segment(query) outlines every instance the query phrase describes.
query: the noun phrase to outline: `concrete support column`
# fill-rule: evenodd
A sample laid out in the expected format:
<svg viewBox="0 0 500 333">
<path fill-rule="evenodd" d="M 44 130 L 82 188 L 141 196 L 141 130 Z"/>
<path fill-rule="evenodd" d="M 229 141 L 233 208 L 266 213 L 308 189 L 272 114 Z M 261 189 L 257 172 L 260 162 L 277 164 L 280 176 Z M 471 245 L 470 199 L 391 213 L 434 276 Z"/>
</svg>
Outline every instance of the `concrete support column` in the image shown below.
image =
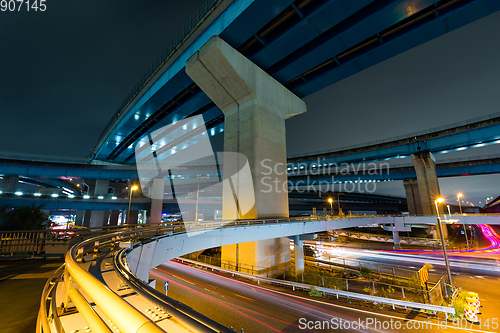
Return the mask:
<svg viewBox="0 0 500 333">
<path fill-rule="evenodd" d="M 152 192 L 150 196 L 152 198 L 151 209 L 151 216 L 149 222 L 152 224 L 161 223 L 162 213 L 163 209 L 164 189 L 165 180 L 162 178 L 155 178 L 153 181 L 153 185 L 150 189 Z"/>
<path fill-rule="evenodd" d="M 109 221 L 110 226 L 115 226 L 119 223 L 118 222 L 120 211 L 114 210 L 110 212 L 110 216 Z"/>
<path fill-rule="evenodd" d="M 411 156 L 412 160 L 417 176 L 417 180 L 423 214 L 428 215 L 436 214 L 434 200 L 440 196 L 440 192 L 438 180 L 436 172 L 436 165 L 435 160 L 431 152 L 427 151 L 419 152 Z"/>
<path fill-rule="evenodd" d="M 12 193 L 16 192 L 18 188 L 19 176 L 17 175 L 4 175 L 3 178 L 2 187 L 2 191 L 5 193 Z"/>
<path fill-rule="evenodd" d="M 421 201 L 420 196 L 417 179 L 413 178 L 411 179 L 405 179 L 403 181 L 406 194 L 407 202 L 410 215 L 419 215 L 423 214 Z"/>
<path fill-rule="evenodd" d="M 107 225 L 107 221 L 109 216 L 109 211 L 105 210 L 93 210 L 91 213 L 90 219 L 90 223 L 89 227 L 101 227 Z"/>
<path fill-rule="evenodd" d="M 83 226 L 83 223 L 85 211 L 83 210 L 79 210 L 76 212 L 75 221 L 75 225 L 79 226 Z"/>
<path fill-rule="evenodd" d="M 84 213 L 83 224 L 84 227 L 88 227 L 90 226 L 90 222 L 91 216 L 92 211 L 88 210 L 87 209 Z"/>
<path fill-rule="evenodd" d="M 130 214 L 128 221 L 128 224 L 137 224 L 138 220 L 138 211 L 136 210 L 132 210 L 131 209 Z"/>
<path fill-rule="evenodd" d="M 186 63 L 186 72 L 223 112 L 225 117 L 224 152 L 236 152 L 244 155 L 248 161 L 254 189 L 254 196 L 246 189 L 242 192 L 237 185 L 248 182 L 248 175 L 240 175 L 239 171 L 244 166 L 242 161 L 224 161 L 224 179 L 231 179 L 233 185 L 223 187 L 223 220 L 289 217 L 286 165 L 286 144 L 285 119 L 306 112 L 306 106 L 303 101 L 217 36 L 213 37 L 201 47 Z M 289 239 L 257 241 L 247 257 L 248 264 L 252 263 L 258 266 L 279 267 L 286 263 L 280 260 L 290 260 L 289 246 L 282 246 Z M 236 258 L 235 247 L 222 247 L 222 259 Z M 249 206 L 254 208 L 242 211 L 241 207 Z M 284 258 L 275 251 L 284 251 Z M 255 256 L 250 258 L 251 252 Z"/>
<path fill-rule="evenodd" d="M 393 232 L 392 230 L 394 245 L 395 249 L 401 249 L 399 233 L 400 232 L 395 229 L 397 228 L 393 228 Z"/>
<path fill-rule="evenodd" d="M 298 276 L 304 272 L 304 257 L 303 244 L 303 240 L 300 239 L 300 235 L 296 235 L 295 237 L 294 235 L 294 250 L 295 270 L 296 276 Z"/>
</svg>

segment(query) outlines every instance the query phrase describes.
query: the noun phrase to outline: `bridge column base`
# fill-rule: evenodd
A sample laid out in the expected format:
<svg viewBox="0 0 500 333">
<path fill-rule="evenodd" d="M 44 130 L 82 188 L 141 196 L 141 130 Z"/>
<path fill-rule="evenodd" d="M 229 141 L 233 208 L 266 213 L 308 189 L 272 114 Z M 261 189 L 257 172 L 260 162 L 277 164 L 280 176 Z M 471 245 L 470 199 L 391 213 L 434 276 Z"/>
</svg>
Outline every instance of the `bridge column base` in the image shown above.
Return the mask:
<svg viewBox="0 0 500 333">
<path fill-rule="evenodd" d="M 393 234 L 394 246 L 395 249 L 401 249 L 400 240 L 399 231 L 395 230 L 393 230 L 392 233 Z"/>
<path fill-rule="evenodd" d="M 269 277 L 282 276 L 283 272 L 289 270 L 290 266 L 290 243 L 288 238 L 277 238 L 271 239 L 223 246 L 221 251 L 222 267 L 265 277 Z"/>
<path fill-rule="evenodd" d="M 91 213 L 90 219 L 90 223 L 89 227 L 101 227 L 107 225 L 107 223 L 109 215 L 109 211 L 101 210 L 93 210 Z"/>
</svg>

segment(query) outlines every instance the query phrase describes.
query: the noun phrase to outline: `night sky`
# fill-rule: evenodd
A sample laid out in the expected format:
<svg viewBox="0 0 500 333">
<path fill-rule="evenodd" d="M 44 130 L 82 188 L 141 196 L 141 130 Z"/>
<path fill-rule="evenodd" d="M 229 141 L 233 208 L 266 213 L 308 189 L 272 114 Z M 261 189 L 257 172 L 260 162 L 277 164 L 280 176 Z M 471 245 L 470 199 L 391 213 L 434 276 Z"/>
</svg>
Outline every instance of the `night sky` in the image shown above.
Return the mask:
<svg viewBox="0 0 500 333">
<path fill-rule="evenodd" d="M 89 154 L 109 120 L 127 95 L 203 1 L 193 0 L 184 1 L 154 0 L 141 1 L 123 0 L 84 1 L 64 0 L 47 0 L 47 11 L 0 12 L 0 107 L 1 113 L 0 154 L 18 156 L 32 155 L 83 161 Z M 287 121 L 287 145 L 289 154 L 305 153 L 331 149 L 399 136 L 493 113 L 500 112 L 500 13 L 496 13 L 368 69 L 305 98 L 309 112 Z M 453 191 L 460 190 L 477 203 L 485 197 L 499 195 L 500 175 L 440 179 L 442 194 L 452 197 Z M 438 160 L 500 153 L 499 145 L 436 156 Z M 376 192 L 404 196 L 402 182 L 395 182 L 378 188 Z M 403 165 L 410 161 L 400 160 Z"/>
</svg>

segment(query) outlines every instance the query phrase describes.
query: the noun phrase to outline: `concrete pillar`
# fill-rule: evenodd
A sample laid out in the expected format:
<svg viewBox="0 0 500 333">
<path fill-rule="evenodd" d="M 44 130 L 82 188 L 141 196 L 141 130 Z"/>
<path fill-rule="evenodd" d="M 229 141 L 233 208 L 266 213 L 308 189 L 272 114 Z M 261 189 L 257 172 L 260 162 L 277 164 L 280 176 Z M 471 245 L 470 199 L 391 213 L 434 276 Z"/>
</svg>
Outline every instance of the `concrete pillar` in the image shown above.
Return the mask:
<svg viewBox="0 0 500 333">
<path fill-rule="evenodd" d="M 138 220 L 138 211 L 136 210 L 132 210 L 131 209 L 130 214 L 128 221 L 128 224 L 137 224 Z"/>
<path fill-rule="evenodd" d="M 393 236 L 394 245 L 395 249 L 401 249 L 399 233 L 400 232 L 395 229 L 397 228 L 393 228 L 392 232 Z"/>
<path fill-rule="evenodd" d="M 225 117 L 224 151 L 243 154 L 247 158 L 252 178 L 254 193 L 241 193 L 237 188 L 239 183 L 245 183 L 244 175 L 238 173 L 242 166 L 239 161 L 224 161 L 224 179 L 231 179 L 234 187 L 225 186 L 223 193 L 223 220 L 285 217 L 289 216 L 286 165 L 286 144 L 285 119 L 306 112 L 306 106 L 303 101 L 217 36 L 213 37 L 201 47 L 186 63 L 186 72 L 223 112 Z M 282 246 L 287 240 L 267 240 L 256 242 L 245 257 L 248 262 L 254 263 L 258 266 L 279 266 L 284 263 L 278 260 L 289 260 L 289 251 L 289 246 Z M 222 247 L 222 260 L 235 257 L 234 247 Z M 255 200 L 254 207 L 246 212 L 237 209 L 251 201 Z M 288 253 L 284 257 L 276 254 L 280 250 Z"/>
<path fill-rule="evenodd" d="M 418 187 L 422 209 L 422 213 L 426 215 L 431 215 L 436 214 L 434 200 L 440 196 L 439 184 L 436 172 L 436 165 L 435 160 L 431 152 L 427 151 L 419 152 L 411 156 L 413 165 L 414 165 L 417 177 Z"/>
<path fill-rule="evenodd" d="M 423 214 L 421 201 L 420 196 L 417 179 L 413 178 L 411 179 L 404 179 L 404 186 L 406 194 L 407 202 L 410 215 L 421 215 Z"/>
<path fill-rule="evenodd" d="M 155 178 L 153 181 L 153 185 L 150 189 L 152 192 L 150 196 L 152 198 L 151 209 L 151 216 L 149 220 L 151 224 L 161 223 L 162 214 L 163 208 L 164 188 L 165 180 L 162 178 Z"/>
<path fill-rule="evenodd" d="M 90 219 L 90 223 L 89 227 L 99 227 L 107 225 L 107 223 L 109 215 L 109 211 L 105 210 L 92 210 L 91 213 Z"/>
<path fill-rule="evenodd" d="M 5 175 L 3 176 L 2 187 L 2 191 L 5 193 L 12 193 L 16 192 L 18 188 L 19 176 L 17 175 Z"/>
<path fill-rule="evenodd" d="M 304 257 L 303 244 L 303 240 L 300 239 L 300 235 L 296 235 L 295 237 L 294 235 L 294 248 L 295 272 L 296 276 L 298 276 L 304 272 Z"/>
<path fill-rule="evenodd" d="M 90 222 L 91 216 L 92 211 L 88 210 L 87 209 L 84 213 L 83 224 L 84 227 L 88 227 L 90 226 Z"/>
<path fill-rule="evenodd" d="M 120 212 L 121 211 L 115 210 L 114 210 L 110 212 L 109 225 L 112 226 L 116 226 L 118 224 L 118 220 Z"/>
<path fill-rule="evenodd" d="M 79 226 L 83 226 L 83 222 L 85 211 L 83 210 L 79 210 L 76 212 L 75 221 L 75 225 Z"/>
</svg>

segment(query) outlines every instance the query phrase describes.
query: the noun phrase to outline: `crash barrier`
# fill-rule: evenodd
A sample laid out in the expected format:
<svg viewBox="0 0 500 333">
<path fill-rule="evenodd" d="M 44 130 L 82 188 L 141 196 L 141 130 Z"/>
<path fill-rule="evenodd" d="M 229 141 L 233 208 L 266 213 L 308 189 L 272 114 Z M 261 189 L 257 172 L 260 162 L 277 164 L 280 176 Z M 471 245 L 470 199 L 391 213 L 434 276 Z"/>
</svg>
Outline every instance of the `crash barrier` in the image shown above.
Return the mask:
<svg viewBox="0 0 500 333">
<path fill-rule="evenodd" d="M 258 283 L 264 283 L 282 286 L 294 289 L 310 290 L 313 288 L 320 292 L 337 297 L 337 298 L 342 297 L 349 299 L 356 299 L 374 303 L 391 305 L 393 308 L 398 307 L 408 309 L 424 310 L 434 312 L 432 313 L 442 312 L 442 313 L 455 315 L 455 311 L 453 307 L 438 306 L 430 304 L 425 304 L 416 302 L 412 302 L 362 294 L 334 289 L 314 286 L 295 282 L 287 281 L 264 277 L 256 276 L 247 273 L 237 272 L 219 267 L 198 262 L 193 260 L 182 258 L 178 258 L 179 262 L 184 262 L 204 267 L 211 270 L 228 274 L 252 280 Z"/>
<path fill-rule="evenodd" d="M 60 317 L 64 315 L 70 302 L 74 304 L 93 332 L 105 332 L 112 327 L 116 327 L 120 332 L 131 333 L 159 333 L 164 331 L 145 315 L 112 291 L 98 279 L 81 266 L 84 262 L 97 259 L 100 252 L 107 250 L 114 251 L 121 243 L 145 241 L 159 235 L 172 234 L 176 227 L 157 225 L 152 227 L 135 230 L 123 231 L 113 234 L 108 234 L 92 237 L 76 244 L 67 252 L 64 265 L 59 268 L 47 282 L 42 294 L 41 304 L 38 317 L 37 332 L 65 332 Z M 197 327 L 199 332 L 230 332 L 221 325 L 217 331 L 209 328 L 201 329 L 203 325 L 191 324 Z M 58 283 L 64 284 L 64 295 L 62 300 L 56 298 L 56 290 Z M 136 289 L 142 296 L 147 292 Z M 186 322 L 190 320 L 197 322 L 196 319 L 184 318 Z M 89 302 L 81 294 L 85 294 L 90 298 Z M 125 276 L 125 281 L 129 281 L 130 276 Z M 105 317 L 101 317 L 98 313 L 103 313 Z M 162 303 L 158 299 L 156 303 Z M 176 233 L 185 232 L 184 230 Z"/>
</svg>

